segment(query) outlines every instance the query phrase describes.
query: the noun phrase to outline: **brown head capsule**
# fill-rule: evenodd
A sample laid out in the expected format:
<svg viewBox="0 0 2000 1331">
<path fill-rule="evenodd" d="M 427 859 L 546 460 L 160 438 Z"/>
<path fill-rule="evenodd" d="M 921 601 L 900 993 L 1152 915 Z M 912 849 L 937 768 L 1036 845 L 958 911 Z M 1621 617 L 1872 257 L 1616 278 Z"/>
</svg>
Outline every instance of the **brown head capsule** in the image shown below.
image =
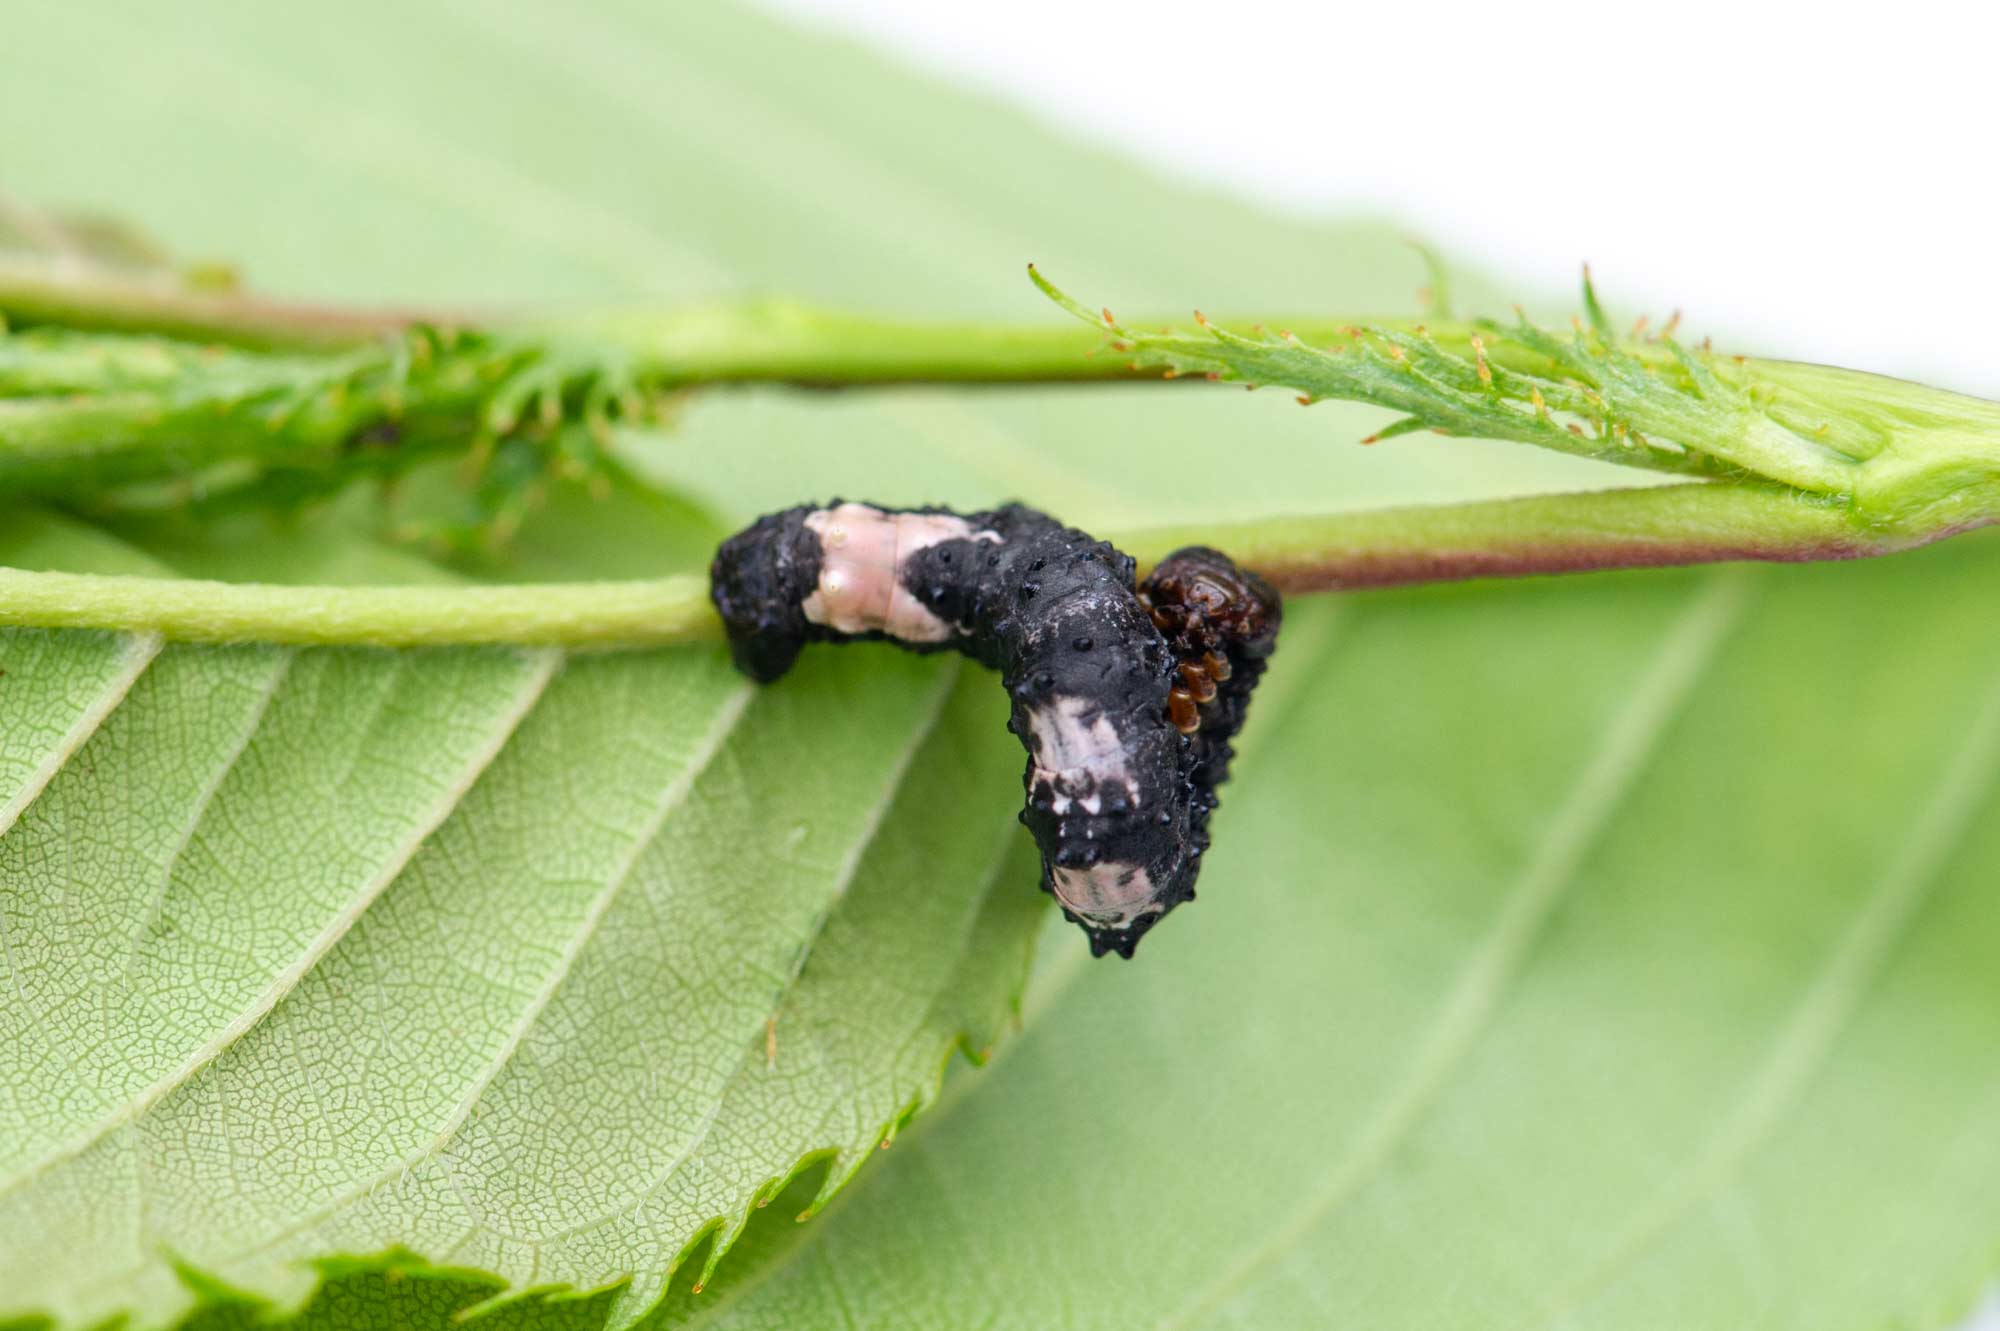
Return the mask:
<svg viewBox="0 0 2000 1331">
<path fill-rule="evenodd" d="M 1155 625 L 1161 629 L 1196 700 L 1206 703 L 1216 697 L 1214 685 L 1230 681 L 1243 662 L 1265 660 L 1274 648 L 1281 617 L 1281 602 L 1276 592 L 1257 575 L 1240 567 L 1220 552 L 1204 547 L 1187 547 L 1166 557 L 1143 582 L 1140 592 Z"/>
</svg>

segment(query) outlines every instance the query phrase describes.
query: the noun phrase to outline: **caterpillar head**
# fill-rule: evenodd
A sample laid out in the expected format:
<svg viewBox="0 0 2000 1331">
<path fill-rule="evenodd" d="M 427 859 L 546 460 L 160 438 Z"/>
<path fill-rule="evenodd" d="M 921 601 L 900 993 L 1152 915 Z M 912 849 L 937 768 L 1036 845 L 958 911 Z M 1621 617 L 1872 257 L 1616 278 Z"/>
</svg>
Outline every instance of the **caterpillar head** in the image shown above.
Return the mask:
<svg viewBox="0 0 2000 1331">
<path fill-rule="evenodd" d="M 812 507 L 803 506 L 767 516 L 721 543 L 710 570 L 711 597 L 726 628 L 733 659 L 740 670 L 759 682 L 771 682 L 786 673 L 812 633 L 802 605 L 818 581 L 823 554 L 818 535 L 802 520 Z"/>
<path fill-rule="evenodd" d="M 1229 666 L 1269 657 L 1274 649 L 1282 616 L 1280 596 L 1263 579 L 1214 549 L 1196 546 L 1178 549 L 1159 563 L 1140 587 L 1140 596 L 1177 659 L 1199 663 L 1205 657 L 1217 658 Z"/>
</svg>

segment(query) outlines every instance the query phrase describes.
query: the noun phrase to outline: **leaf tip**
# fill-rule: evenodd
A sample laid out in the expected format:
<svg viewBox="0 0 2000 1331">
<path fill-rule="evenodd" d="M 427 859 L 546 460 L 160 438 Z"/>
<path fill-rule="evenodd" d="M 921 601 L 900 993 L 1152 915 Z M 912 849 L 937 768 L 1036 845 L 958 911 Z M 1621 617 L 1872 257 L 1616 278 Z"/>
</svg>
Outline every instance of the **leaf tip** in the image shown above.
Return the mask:
<svg viewBox="0 0 2000 1331">
<path fill-rule="evenodd" d="M 1108 309 L 1102 311 L 1103 319 L 1089 311 L 1076 300 L 1048 279 L 1035 264 L 1030 263 L 1026 270 L 1031 281 L 1042 294 L 1070 314 L 1085 322 L 1115 328 Z"/>
<path fill-rule="evenodd" d="M 1582 298 L 1586 315 L 1594 331 L 1608 344 L 1614 339 L 1608 318 L 1600 302 L 1595 286 L 1590 264 L 1586 261 L 1582 266 L 1581 282 Z"/>
</svg>

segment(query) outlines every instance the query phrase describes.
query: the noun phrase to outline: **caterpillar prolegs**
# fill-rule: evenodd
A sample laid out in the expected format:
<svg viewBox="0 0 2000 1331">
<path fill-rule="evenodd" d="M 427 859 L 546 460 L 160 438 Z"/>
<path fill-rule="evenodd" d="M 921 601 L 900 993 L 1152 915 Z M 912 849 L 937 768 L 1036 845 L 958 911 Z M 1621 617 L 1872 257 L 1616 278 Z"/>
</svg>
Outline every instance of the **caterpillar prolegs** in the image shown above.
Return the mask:
<svg viewBox="0 0 2000 1331">
<path fill-rule="evenodd" d="M 1110 545 L 1020 504 L 963 514 L 937 508 L 898 510 L 839 501 L 824 507 L 800 506 L 766 516 L 721 544 L 712 567 L 712 593 L 739 668 L 763 683 L 783 675 L 806 643 L 888 639 L 916 651 L 954 650 L 1000 672 L 1013 704 L 1009 727 L 1028 751 L 1022 819 L 1043 854 L 1042 885 L 1087 934 L 1093 953 L 1131 956 L 1140 938 L 1174 907 L 1192 898 L 1218 786 L 1225 779 L 1249 697 L 1275 645 L 1282 611 L 1276 591 L 1217 551 L 1195 546 L 1174 552 L 1138 584 L 1134 560 Z"/>
</svg>

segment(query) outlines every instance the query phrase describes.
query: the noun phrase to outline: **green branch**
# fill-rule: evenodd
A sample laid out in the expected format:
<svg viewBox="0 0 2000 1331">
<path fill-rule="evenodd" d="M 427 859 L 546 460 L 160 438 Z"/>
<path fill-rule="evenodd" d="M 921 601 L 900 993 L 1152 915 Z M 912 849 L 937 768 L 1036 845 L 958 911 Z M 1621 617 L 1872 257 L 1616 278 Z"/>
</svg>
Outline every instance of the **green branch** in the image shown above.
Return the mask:
<svg viewBox="0 0 2000 1331">
<path fill-rule="evenodd" d="M 445 311 L 369 310 L 274 301 L 236 293 L 199 290 L 167 276 L 144 277 L 95 266 L 78 269 L 33 260 L 0 259 L 0 316 L 18 326 L 56 326 L 95 331 L 152 335 L 258 350 L 310 351 L 349 348 L 395 335 L 415 326 L 451 327 L 466 321 Z"/>
<path fill-rule="evenodd" d="M 904 382 L 995 384 L 1184 377 L 1290 387 L 1304 404 L 1338 397 L 1401 412 L 1376 440 L 1422 429 L 1523 443 L 1682 478 L 1677 486 L 1133 535 L 1142 557 L 1191 540 L 1228 547 L 1290 591 L 1728 559 L 1830 559 L 1898 550 L 2000 519 L 2000 405 L 1851 371 L 1715 355 L 1662 337 L 1616 336 L 1586 281 L 1582 317 L 1562 336 L 1530 323 L 1317 320 L 1140 324 L 1086 309 L 1030 269 L 1034 282 L 1079 322 L 1015 326 L 896 320 L 774 301 L 441 325 L 438 315 L 322 311 L 100 275 L 73 281 L 0 265 L 0 310 L 24 327 L 0 337 L 0 491 L 52 494 L 66 504 L 274 502 L 335 489 L 443 454 L 468 454 L 486 467 L 479 494 L 495 526 L 546 474 L 616 474 L 602 446 L 614 425 L 653 418 L 667 395 L 691 386 L 751 382 L 847 387 Z M 556 588 L 417 589 L 279 588 L 12 573 L 0 585 L 0 622 L 158 631 L 176 639 L 392 643 L 511 642 L 624 647 L 707 636 L 715 629 L 700 587 L 685 580 Z"/>
<path fill-rule="evenodd" d="M 0 569 L 0 625 L 152 632 L 174 641 L 406 647 L 478 644 L 556 645 L 575 648 L 645 647 L 717 637 L 720 633 L 703 578 L 688 576 L 639 581 L 491 586 L 296 586 Z"/>
<path fill-rule="evenodd" d="M 1391 586 L 1450 580 L 1746 559 L 1786 561 L 1878 555 L 1919 543 L 1857 530 L 1842 507 L 1772 486 L 1719 483 L 1549 496 L 1438 507 L 1414 507 L 1225 526 L 1199 526 L 1111 535 L 1146 566 L 1181 544 L 1205 544 L 1227 549 L 1289 593 Z M 0 625 L 152 632 L 177 641 L 404 647 L 504 643 L 593 649 L 643 647 L 710 639 L 720 634 L 703 579 L 687 576 L 642 581 L 504 586 L 285 586 L 0 569 Z"/>
<path fill-rule="evenodd" d="M 595 446 L 616 423 L 649 418 L 667 395 L 693 386 L 764 382 L 825 387 L 900 383 L 1019 384 L 1189 377 L 1289 386 L 1307 403 L 1334 397 L 1373 403 L 1404 414 L 1379 439 L 1416 429 L 1516 441 L 1622 465 L 1705 479 L 1759 478 L 1848 501 L 1865 522 L 1980 522 L 2000 491 L 2000 406 L 1850 371 L 1717 356 L 1672 341 L 1615 337 L 1586 285 L 1587 320 L 1562 337 L 1532 325 L 1354 318 L 1126 323 L 1085 309 L 1035 274 L 1040 287 L 1087 325 L 1004 325 L 901 320 L 771 301 L 479 322 L 435 313 L 353 312 L 277 304 L 102 276 L 65 280 L 19 265 L 0 268 L 0 312 L 27 329 L 0 339 L 0 490 L 76 497 L 168 478 L 207 492 L 282 471 L 295 492 L 300 474 L 324 473 L 332 484 L 430 452 L 493 453 L 515 438 L 573 471 L 597 466 Z"/>
<path fill-rule="evenodd" d="M 1095 331 L 1061 322 L 1031 326 L 923 322 L 817 309 L 786 301 L 579 313 L 562 317 L 435 324 L 416 314 L 347 314 L 190 291 L 113 275 L 61 280 L 0 264 L 0 311 L 16 328 L 0 337 L 0 495 L 39 497 L 93 509 L 192 503 L 202 510 L 282 506 L 335 492 L 362 476 L 385 478 L 437 456 L 468 456 L 484 477 L 478 505 L 495 524 L 552 474 L 587 477 L 615 469 L 605 446 L 615 426 L 658 420 L 676 395 L 691 387 L 762 382 L 822 387 L 924 382 L 996 385 L 1161 377 L 1104 346 Z"/>
<path fill-rule="evenodd" d="M 1411 585 L 1487 577 L 1508 577 L 1743 560 L 1782 562 L 1868 557 L 1907 549 L 1925 542 L 1859 529 L 1841 505 L 1768 484 L 1724 482 L 1549 495 L 1452 505 L 1403 507 L 1312 517 L 1277 518 L 1253 523 L 1166 528 L 1133 533 L 1117 542 L 1147 565 L 1182 545 L 1203 544 L 1225 549 L 1289 594 Z"/>
<path fill-rule="evenodd" d="M 51 328 L 260 352 L 310 353 L 376 347 L 425 330 L 497 336 L 515 343 L 586 347 L 633 365 L 657 381 L 679 386 L 763 382 L 819 388 L 913 382 L 982 384 L 1055 383 L 1162 377 L 1160 373 L 1103 351 L 1103 337 L 1063 323 L 1023 325 L 900 319 L 823 308 L 787 299 L 761 299 L 673 308 L 645 307 L 524 315 L 497 310 L 365 309 L 271 301 L 235 293 L 215 293 L 98 270 L 65 271 L 44 263 L 0 260 L 0 319 L 18 329 Z M 1330 337 L 1351 320 L 1299 319 L 1286 326 L 1316 328 Z"/>
</svg>

